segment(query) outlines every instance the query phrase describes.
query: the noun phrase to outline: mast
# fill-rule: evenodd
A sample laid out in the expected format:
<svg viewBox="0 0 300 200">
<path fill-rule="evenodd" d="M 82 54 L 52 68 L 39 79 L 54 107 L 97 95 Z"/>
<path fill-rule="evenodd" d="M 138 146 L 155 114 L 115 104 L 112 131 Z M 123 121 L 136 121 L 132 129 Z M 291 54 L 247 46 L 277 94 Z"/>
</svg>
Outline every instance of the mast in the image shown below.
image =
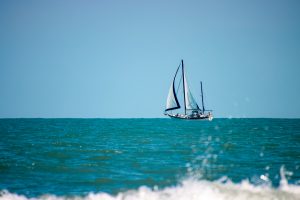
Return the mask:
<svg viewBox="0 0 300 200">
<path fill-rule="evenodd" d="M 202 102 L 202 106 L 203 114 L 205 110 L 204 107 L 204 103 L 203 94 L 202 81 L 200 81 L 201 89 L 201 94 Z"/>
<path fill-rule="evenodd" d="M 183 60 L 181 60 L 182 70 L 183 84 L 183 90 L 184 98 L 184 102 L 185 116 L 186 114 L 186 106 L 185 91 L 185 80 L 184 67 Z"/>
</svg>

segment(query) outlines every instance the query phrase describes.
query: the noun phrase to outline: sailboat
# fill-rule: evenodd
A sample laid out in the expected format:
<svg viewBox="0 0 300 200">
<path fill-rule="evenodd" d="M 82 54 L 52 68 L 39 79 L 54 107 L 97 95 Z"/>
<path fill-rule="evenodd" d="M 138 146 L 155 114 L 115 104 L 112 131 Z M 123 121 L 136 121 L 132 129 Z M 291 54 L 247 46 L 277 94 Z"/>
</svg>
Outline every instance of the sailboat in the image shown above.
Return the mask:
<svg viewBox="0 0 300 200">
<path fill-rule="evenodd" d="M 190 90 L 187 82 L 186 75 L 184 69 L 184 64 L 182 59 L 181 62 L 177 69 L 174 77 L 170 87 L 167 99 L 166 108 L 164 114 L 172 118 L 184 119 L 189 120 L 202 120 L 206 119 L 211 121 L 213 118 L 212 111 L 210 110 L 206 110 L 204 106 L 204 101 L 202 85 L 202 81 L 200 82 L 201 86 L 201 96 L 202 104 L 201 108 L 199 107 L 192 94 Z M 183 91 L 184 109 L 184 113 L 178 113 L 178 112 L 174 114 L 173 111 L 180 109 L 181 107 L 177 96 L 179 88 L 181 82 L 182 80 Z M 181 77 L 178 86 L 176 91 L 175 84 L 176 78 L 178 74 L 180 69 L 181 69 Z"/>
</svg>

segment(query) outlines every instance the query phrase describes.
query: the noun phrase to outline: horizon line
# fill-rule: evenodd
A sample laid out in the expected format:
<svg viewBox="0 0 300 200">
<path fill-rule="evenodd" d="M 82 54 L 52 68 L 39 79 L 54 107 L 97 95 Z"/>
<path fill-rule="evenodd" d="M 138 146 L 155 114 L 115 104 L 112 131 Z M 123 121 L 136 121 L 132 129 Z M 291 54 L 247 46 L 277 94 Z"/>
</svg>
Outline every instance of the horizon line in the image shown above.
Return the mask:
<svg viewBox="0 0 300 200">
<path fill-rule="evenodd" d="M 0 121 L 2 119 L 169 119 L 171 118 L 165 117 L 0 117 Z M 300 117 L 215 117 L 212 119 L 300 119 Z"/>
</svg>

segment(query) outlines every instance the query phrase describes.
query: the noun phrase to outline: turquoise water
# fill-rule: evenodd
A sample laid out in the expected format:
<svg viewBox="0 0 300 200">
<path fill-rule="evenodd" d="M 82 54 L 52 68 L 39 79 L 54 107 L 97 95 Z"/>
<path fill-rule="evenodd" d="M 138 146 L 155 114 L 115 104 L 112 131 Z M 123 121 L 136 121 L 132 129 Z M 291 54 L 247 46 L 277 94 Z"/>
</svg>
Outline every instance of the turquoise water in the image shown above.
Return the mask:
<svg viewBox="0 0 300 200">
<path fill-rule="evenodd" d="M 300 119 L 215 119 L 211 121 L 190 121 L 166 119 L 0 119 L 0 188 L 2 192 L 0 199 L 25 198 L 35 197 L 44 198 L 72 197 L 87 198 L 104 199 L 138 199 L 261 199 L 300 199 Z"/>
</svg>

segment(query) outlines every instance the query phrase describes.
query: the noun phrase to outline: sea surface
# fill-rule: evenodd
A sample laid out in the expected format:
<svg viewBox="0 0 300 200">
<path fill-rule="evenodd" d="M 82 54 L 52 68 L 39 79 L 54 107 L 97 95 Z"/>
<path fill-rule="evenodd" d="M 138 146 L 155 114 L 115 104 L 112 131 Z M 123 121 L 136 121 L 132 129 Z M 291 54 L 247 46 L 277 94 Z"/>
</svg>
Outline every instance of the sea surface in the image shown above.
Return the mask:
<svg viewBox="0 0 300 200">
<path fill-rule="evenodd" d="M 267 199 L 300 199 L 300 119 L 246 119 L 215 119 L 211 121 L 190 121 L 171 119 L 0 119 L 0 199 L 13 199 L 17 200 L 36 199 L 71 199 L 136 200 L 141 199 L 154 200 L 181 200 L 206 199 L 210 200 Z"/>
</svg>

